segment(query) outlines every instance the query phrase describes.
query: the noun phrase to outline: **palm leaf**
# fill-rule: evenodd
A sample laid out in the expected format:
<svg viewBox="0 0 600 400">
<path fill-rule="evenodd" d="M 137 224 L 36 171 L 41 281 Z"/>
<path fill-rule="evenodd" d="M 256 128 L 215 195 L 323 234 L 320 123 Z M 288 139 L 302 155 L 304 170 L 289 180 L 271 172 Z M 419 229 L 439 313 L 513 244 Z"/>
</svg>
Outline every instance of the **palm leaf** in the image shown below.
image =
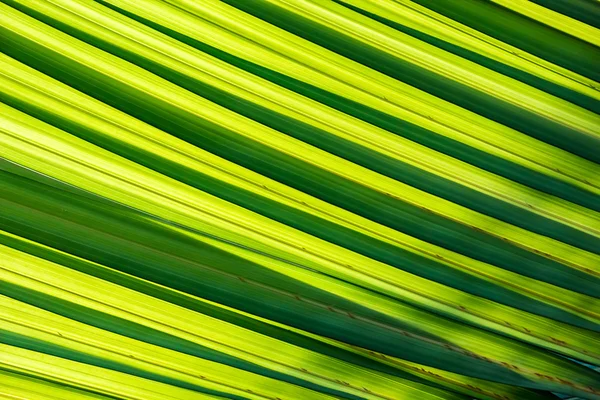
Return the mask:
<svg viewBox="0 0 600 400">
<path fill-rule="evenodd" d="M 600 57 L 598 29 L 574 7 L 570 12 L 544 4 L 505 0 L 456 2 L 344 0 L 169 1 L 87 0 L 3 0 L 0 4 L 0 343 L 0 394 L 4 397 L 162 399 L 224 398 L 243 399 L 525 399 L 555 398 L 551 392 L 600 399 L 600 374 L 581 363 L 600 365 L 600 133 L 599 78 L 590 61 Z"/>
</svg>

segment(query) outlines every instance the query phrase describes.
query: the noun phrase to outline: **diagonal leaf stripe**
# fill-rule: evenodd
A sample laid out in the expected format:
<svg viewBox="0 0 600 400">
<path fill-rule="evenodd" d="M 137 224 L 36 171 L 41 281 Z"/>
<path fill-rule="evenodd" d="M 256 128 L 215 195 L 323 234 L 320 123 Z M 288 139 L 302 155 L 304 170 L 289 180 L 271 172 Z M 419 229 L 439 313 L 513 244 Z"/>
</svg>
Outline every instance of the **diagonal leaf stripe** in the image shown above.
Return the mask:
<svg viewBox="0 0 600 400">
<path fill-rule="evenodd" d="M 290 399 L 505 399 L 600 398 L 600 203 L 600 78 L 595 67 L 600 59 L 600 5 L 588 0 L 569 0 L 570 7 L 542 0 L 251 0 L 1 0 L 0 5 L 0 399 Z"/>
</svg>

